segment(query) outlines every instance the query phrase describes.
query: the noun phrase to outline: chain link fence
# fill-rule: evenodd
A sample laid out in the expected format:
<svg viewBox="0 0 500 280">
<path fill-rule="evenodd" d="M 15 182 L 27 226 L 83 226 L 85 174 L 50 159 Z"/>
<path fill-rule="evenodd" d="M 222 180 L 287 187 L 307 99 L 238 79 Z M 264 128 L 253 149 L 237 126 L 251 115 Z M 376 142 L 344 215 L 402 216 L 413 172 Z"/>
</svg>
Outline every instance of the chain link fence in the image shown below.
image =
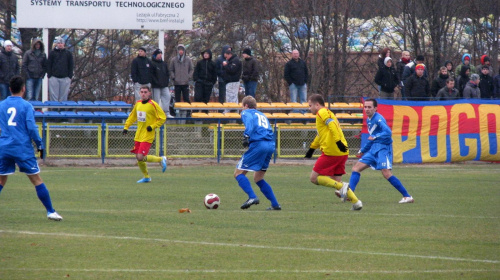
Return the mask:
<svg viewBox="0 0 500 280">
<path fill-rule="evenodd" d="M 244 127 L 239 120 L 220 120 L 216 123 L 209 123 L 201 121 L 194 121 L 194 123 L 180 123 L 183 121 L 171 121 L 163 125 L 156 133 L 156 138 L 151 147 L 150 154 L 181 158 L 239 158 L 245 151 L 242 145 Z M 122 135 L 123 124 L 117 123 L 103 123 L 98 124 L 88 123 L 51 123 L 39 124 L 39 130 L 46 144 L 46 157 L 95 157 L 104 159 L 108 157 L 135 157 L 129 151 L 133 149 L 136 126 L 130 126 L 128 134 Z M 280 158 L 302 158 L 317 134 L 315 124 L 307 123 L 292 123 L 286 120 L 281 120 L 277 123 L 272 122 L 277 142 L 276 156 Z M 360 136 L 361 124 L 342 124 L 343 131 L 349 145 L 350 157 L 354 157 L 360 148 L 361 140 Z M 318 157 L 321 151 L 317 150 L 314 155 Z"/>
</svg>

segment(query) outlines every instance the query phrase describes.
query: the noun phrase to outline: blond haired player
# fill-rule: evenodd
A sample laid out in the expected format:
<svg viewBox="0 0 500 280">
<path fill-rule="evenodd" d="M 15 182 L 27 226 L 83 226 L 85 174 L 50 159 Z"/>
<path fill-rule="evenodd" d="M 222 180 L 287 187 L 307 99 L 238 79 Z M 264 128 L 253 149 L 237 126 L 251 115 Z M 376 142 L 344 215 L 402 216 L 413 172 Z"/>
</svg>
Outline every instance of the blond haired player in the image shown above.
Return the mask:
<svg viewBox="0 0 500 280">
<path fill-rule="evenodd" d="M 325 103 L 323 97 L 318 94 L 314 94 L 309 97 L 309 103 L 310 111 L 316 115 L 316 126 L 318 133 L 305 156 L 305 158 L 311 158 L 315 150 L 320 148 L 322 153 L 316 162 L 311 173 L 310 178 L 312 183 L 334 188 L 338 190 L 341 198 L 344 202 L 348 198 L 353 205 L 351 210 L 362 210 L 362 203 L 349 188 L 349 184 L 341 181 L 342 175 L 346 174 L 345 169 L 345 164 L 349 154 L 346 140 L 341 129 L 338 121 L 334 114 L 329 109 L 325 107 Z"/>
<path fill-rule="evenodd" d="M 141 100 L 136 103 L 125 123 L 123 131 L 124 136 L 128 132 L 128 128 L 137 121 L 137 128 L 134 140 L 135 141 L 134 148 L 131 152 L 135 154 L 140 169 L 144 176 L 144 177 L 136 183 L 147 183 L 151 182 L 151 178 L 149 175 L 146 162 L 157 162 L 162 164 L 162 172 L 165 172 L 167 165 L 167 160 L 166 156 L 159 157 L 152 155 L 148 155 L 151 145 L 155 138 L 155 129 L 161 127 L 166 120 L 166 116 L 164 112 L 161 108 L 155 101 L 151 100 L 151 89 L 147 86 L 141 86 L 139 94 L 140 94 Z"/>
</svg>

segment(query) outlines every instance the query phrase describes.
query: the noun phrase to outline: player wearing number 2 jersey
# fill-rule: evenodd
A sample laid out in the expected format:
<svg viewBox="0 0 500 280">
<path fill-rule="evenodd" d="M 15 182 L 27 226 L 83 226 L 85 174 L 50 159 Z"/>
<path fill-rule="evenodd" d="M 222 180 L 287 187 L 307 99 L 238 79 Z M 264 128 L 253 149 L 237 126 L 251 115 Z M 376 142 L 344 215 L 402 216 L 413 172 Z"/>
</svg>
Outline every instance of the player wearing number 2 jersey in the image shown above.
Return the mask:
<svg viewBox="0 0 500 280">
<path fill-rule="evenodd" d="M 266 210 L 282 210 L 278 202 L 270 185 L 264 180 L 264 176 L 272 156 L 275 150 L 275 143 L 273 130 L 266 116 L 261 112 L 256 109 L 256 100 L 251 96 L 246 96 L 242 101 L 243 110 L 241 116 L 245 129 L 244 134 L 243 147 L 249 147 L 240 160 L 233 174 L 239 185 L 248 196 L 248 200 L 241 206 L 241 209 L 246 209 L 255 204 L 259 204 L 260 201 L 252 189 L 251 184 L 245 174 L 249 171 L 254 171 L 254 181 L 267 199 L 271 201 L 271 206 Z"/>
<path fill-rule="evenodd" d="M 15 165 L 17 164 L 20 171 L 26 174 L 34 186 L 38 197 L 47 210 L 47 216 L 49 220 L 61 221 L 62 217 L 54 210 L 49 193 L 39 174 L 40 170 L 36 159 L 34 155 L 34 150 L 31 141 L 35 142 L 41 158 L 43 158 L 43 150 L 42 141 L 39 135 L 37 127 L 35 123 L 34 112 L 32 105 L 24 100 L 23 96 L 25 92 L 25 83 L 22 77 L 18 76 L 14 76 L 10 81 L 9 85 L 12 93 L 7 99 L 0 103 L 0 193 L 7 182 L 8 175 L 15 173 Z"/>
</svg>

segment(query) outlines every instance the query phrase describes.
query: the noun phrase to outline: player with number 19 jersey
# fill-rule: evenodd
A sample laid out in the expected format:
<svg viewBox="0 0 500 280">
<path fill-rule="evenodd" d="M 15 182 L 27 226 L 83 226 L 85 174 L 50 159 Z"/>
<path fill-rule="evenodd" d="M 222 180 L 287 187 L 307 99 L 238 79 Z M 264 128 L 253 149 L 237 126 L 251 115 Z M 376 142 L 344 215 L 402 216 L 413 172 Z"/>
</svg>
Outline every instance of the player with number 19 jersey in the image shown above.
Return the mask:
<svg viewBox="0 0 500 280">
<path fill-rule="evenodd" d="M 32 105 L 19 96 L 10 96 L 0 103 L 0 158 L 11 158 L 23 161 L 34 157 L 34 150 L 32 143 L 33 140 L 39 149 L 42 149 L 42 141 L 39 135 L 34 116 L 34 109 Z M 29 134 L 29 138 L 25 136 Z"/>
</svg>

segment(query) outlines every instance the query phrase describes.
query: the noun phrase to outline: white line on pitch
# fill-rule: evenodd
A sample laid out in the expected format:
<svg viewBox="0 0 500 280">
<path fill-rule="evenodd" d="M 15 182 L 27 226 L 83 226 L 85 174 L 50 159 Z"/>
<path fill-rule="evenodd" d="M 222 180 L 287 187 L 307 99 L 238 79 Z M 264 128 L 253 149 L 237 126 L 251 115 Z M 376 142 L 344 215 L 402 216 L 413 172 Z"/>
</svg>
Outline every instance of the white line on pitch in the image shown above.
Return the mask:
<svg viewBox="0 0 500 280">
<path fill-rule="evenodd" d="M 94 235 L 63 233 L 49 233 L 26 231 L 0 230 L 0 233 L 22 234 L 27 235 L 34 235 L 57 236 L 67 237 L 90 238 L 112 239 L 121 240 L 151 241 L 175 243 L 216 246 L 239 247 L 262 249 L 291 250 L 321 252 L 328 252 L 343 253 L 372 255 L 391 256 L 412 258 L 431 259 L 444 260 L 462 262 L 493 263 L 500 263 L 500 260 L 489 260 L 471 259 L 451 257 L 435 256 L 415 255 L 394 253 L 372 252 L 333 249 L 321 248 L 290 247 L 243 244 L 237 244 L 213 242 L 193 241 L 173 240 L 157 238 L 144 238 L 140 237 L 118 236 Z"/>
</svg>

